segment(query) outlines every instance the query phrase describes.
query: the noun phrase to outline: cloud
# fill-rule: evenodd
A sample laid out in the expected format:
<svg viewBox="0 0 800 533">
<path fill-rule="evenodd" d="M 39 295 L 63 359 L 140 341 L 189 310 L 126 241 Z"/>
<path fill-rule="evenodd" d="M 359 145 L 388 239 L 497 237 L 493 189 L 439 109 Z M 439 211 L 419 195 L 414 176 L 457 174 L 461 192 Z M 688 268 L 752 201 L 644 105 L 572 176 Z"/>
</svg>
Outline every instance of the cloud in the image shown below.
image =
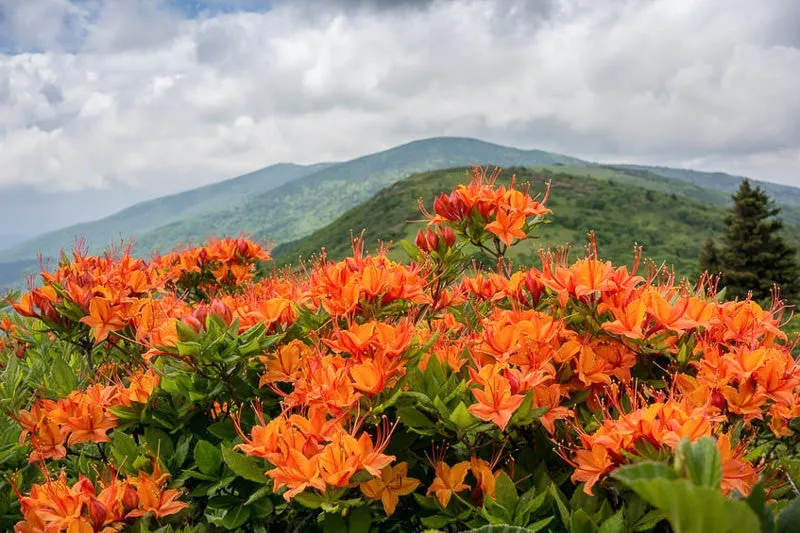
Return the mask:
<svg viewBox="0 0 800 533">
<path fill-rule="evenodd" d="M 235 175 L 279 161 L 309 162 L 346 159 L 422 137 L 438 135 L 473 136 L 526 148 L 542 148 L 596 160 L 643 162 L 721 170 L 800 185 L 794 171 L 800 162 L 800 32 L 793 22 L 800 18 L 800 5 L 792 0 L 733 1 L 659 0 L 571 0 L 540 2 L 490 0 L 381 2 L 377 0 L 284 2 L 128 0 L 30 0 L 0 9 L 0 47 L 0 127 L 0 185 L 27 184 L 50 190 L 111 187 L 116 182 L 163 194 Z"/>
</svg>

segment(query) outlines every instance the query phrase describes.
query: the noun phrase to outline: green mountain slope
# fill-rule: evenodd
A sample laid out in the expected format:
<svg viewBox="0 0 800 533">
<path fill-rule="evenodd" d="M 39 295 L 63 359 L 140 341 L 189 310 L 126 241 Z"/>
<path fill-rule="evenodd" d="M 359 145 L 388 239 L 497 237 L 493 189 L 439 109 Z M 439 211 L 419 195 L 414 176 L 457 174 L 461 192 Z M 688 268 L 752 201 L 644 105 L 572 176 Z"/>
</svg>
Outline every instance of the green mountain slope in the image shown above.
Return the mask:
<svg viewBox="0 0 800 533">
<path fill-rule="evenodd" d="M 334 220 L 348 209 L 366 200 L 380 189 L 414 173 L 473 164 L 491 164 L 503 166 L 566 165 L 581 166 L 590 164 L 577 159 L 536 150 L 519 150 L 467 138 L 436 138 L 418 141 L 335 165 L 257 196 L 248 197 L 242 204 L 207 215 L 185 218 L 142 235 L 137 240 L 137 251 L 141 253 L 172 248 L 177 244 L 188 240 L 199 242 L 211 235 L 219 236 L 247 232 L 258 238 L 267 238 L 271 242 L 277 244 L 302 237 Z"/>
<path fill-rule="evenodd" d="M 720 172 L 705 172 L 686 169 L 655 166 L 631 165 L 614 165 L 610 167 L 630 173 L 638 170 L 693 184 L 705 189 L 719 192 L 724 201 L 721 205 L 728 205 L 732 194 L 737 190 L 744 177 L 732 175 Z M 791 186 L 751 179 L 752 183 L 762 189 L 782 207 L 782 218 L 788 223 L 795 225 L 800 225 L 800 188 Z"/>
<path fill-rule="evenodd" d="M 522 243 L 516 247 L 516 259 L 526 263 L 536 263 L 535 254 L 538 249 L 565 243 L 572 244 L 576 253 L 581 253 L 589 230 L 595 229 L 601 256 L 620 264 L 631 262 L 634 243 L 643 245 L 646 256 L 656 261 L 672 264 L 680 275 L 694 274 L 700 249 L 708 236 L 722 234 L 725 209 L 668 193 L 622 183 L 616 179 L 604 180 L 596 173 L 587 177 L 585 169 L 562 169 L 556 170 L 507 169 L 503 175 L 506 182 L 514 171 L 520 180 L 533 182 L 534 190 L 542 190 L 545 181 L 552 181 L 551 196 L 548 205 L 554 212 L 552 223 L 541 227 L 537 238 Z M 298 257 L 308 258 L 325 246 L 330 258 L 339 259 L 350 252 L 350 235 L 366 230 L 365 237 L 368 247 L 374 248 L 378 240 L 396 242 L 401 239 L 413 240 L 417 230 L 424 225 L 417 207 L 419 197 L 429 206 L 436 195 L 450 190 L 465 179 L 465 169 L 453 169 L 416 175 L 382 190 L 365 203 L 348 211 L 334 222 L 304 238 L 277 247 L 272 254 L 277 265 L 294 263 Z M 390 253 L 398 260 L 404 257 L 403 250 L 395 245 Z M 791 237 L 796 232 L 786 232 Z"/>
<path fill-rule="evenodd" d="M 0 262 L 30 260 L 42 252 L 46 256 L 57 256 L 62 247 L 69 249 L 78 237 L 83 237 L 93 250 L 101 250 L 110 243 L 119 241 L 121 237 L 128 238 L 186 217 L 201 216 L 210 211 L 226 209 L 239 204 L 248 197 L 259 194 L 327 167 L 328 164 L 306 166 L 291 164 L 277 164 L 251 173 L 195 189 L 139 203 L 100 220 L 76 225 L 45 234 L 12 247 L 0 253 Z"/>
</svg>

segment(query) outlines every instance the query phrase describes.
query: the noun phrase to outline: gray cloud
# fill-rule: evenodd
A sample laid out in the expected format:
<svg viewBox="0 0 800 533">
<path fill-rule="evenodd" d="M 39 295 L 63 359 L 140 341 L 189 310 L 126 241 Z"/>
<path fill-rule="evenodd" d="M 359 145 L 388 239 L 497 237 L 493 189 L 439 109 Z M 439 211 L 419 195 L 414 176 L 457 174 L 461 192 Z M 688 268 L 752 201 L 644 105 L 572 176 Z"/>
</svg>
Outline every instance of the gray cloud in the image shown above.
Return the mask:
<svg viewBox="0 0 800 533">
<path fill-rule="evenodd" d="M 541 148 L 593 159 L 692 166 L 799 184 L 793 171 L 800 162 L 800 45 L 798 36 L 799 4 L 791 0 L 746 1 L 686 0 L 564 0 L 560 1 L 484 0 L 405 2 L 390 9 L 387 2 L 283 2 L 266 11 L 205 11 L 189 20 L 170 3 L 154 0 L 109 1 L 28 0 L 2 12 L 0 34 L 14 36 L 16 54 L 0 54 L 0 184 L 27 184 L 54 190 L 107 187 L 112 177 L 135 187 L 165 193 L 244 172 L 281 160 L 304 162 L 345 159 L 421 137 L 440 135 L 468 135 L 527 148 Z"/>
</svg>

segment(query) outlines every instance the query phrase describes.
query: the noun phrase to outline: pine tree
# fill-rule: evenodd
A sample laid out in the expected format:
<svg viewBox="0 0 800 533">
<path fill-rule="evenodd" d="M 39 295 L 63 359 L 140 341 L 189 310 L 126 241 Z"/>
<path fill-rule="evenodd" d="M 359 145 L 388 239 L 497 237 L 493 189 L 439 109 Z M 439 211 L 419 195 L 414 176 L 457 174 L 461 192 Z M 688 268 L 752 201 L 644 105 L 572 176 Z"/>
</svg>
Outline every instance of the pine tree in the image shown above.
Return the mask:
<svg viewBox="0 0 800 533">
<path fill-rule="evenodd" d="M 783 224 L 776 216 L 780 210 L 760 187 L 753 188 L 748 180 L 744 180 L 733 198 L 734 203 L 726 218 L 726 231 L 719 247 L 710 239 L 700 257 L 701 269 L 714 273 L 722 271 L 721 287 L 726 287 L 726 297 L 743 299 L 751 290 L 755 301 L 764 301 L 769 299 L 773 285 L 777 284 L 780 288 L 782 298 L 794 303 L 798 295 L 798 277 L 800 273 L 796 259 L 796 250 L 787 245 L 780 234 Z"/>
</svg>

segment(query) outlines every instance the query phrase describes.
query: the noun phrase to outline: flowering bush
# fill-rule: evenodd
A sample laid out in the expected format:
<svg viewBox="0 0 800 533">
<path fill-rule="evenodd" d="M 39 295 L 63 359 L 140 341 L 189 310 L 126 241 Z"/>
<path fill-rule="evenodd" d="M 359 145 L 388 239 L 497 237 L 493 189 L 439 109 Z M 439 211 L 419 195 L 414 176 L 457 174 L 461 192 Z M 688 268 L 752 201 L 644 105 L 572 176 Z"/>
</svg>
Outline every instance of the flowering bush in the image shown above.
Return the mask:
<svg viewBox="0 0 800 533">
<path fill-rule="evenodd" d="M 305 531 L 343 532 L 441 530 L 592 532 L 667 531 L 796 531 L 800 520 L 797 495 L 800 370 L 781 326 L 783 308 L 778 300 L 767 310 L 750 300 L 721 302 L 711 277 L 692 285 L 650 265 L 642 268 L 638 249 L 631 269 L 601 261 L 592 236 L 585 257 L 571 263 L 567 249 L 541 251 L 541 267 L 517 268 L 506 258 L 508 249 L 530 237 L 549 214 L 546 191 L 534 197 L 528 188 L 476 168 L 469 183 L 436 198 L 415 243 L 402 243 L 412 260 L 406 265 L 389 260 L 383 248 L 370 255 L 356 239 L 351 257 L 336 263 L 322 255 L 312 265 L 259 278 L 255 265 L 270 258 L 262 246 L 244 239 L 225 239 L 144 261 L 124 251 L 95 258 L 79 250 L 43 276 L 41 286 L 19 296 L 3 319 L 1 404 L 11 418 L 1 427 L 0 465 L 7 471 L 0 507 L 0 526 L 20 532 L 171 531 Z M 467 260 L 474 250 L 484 255 L 480 262 Z"/>
</svg>

